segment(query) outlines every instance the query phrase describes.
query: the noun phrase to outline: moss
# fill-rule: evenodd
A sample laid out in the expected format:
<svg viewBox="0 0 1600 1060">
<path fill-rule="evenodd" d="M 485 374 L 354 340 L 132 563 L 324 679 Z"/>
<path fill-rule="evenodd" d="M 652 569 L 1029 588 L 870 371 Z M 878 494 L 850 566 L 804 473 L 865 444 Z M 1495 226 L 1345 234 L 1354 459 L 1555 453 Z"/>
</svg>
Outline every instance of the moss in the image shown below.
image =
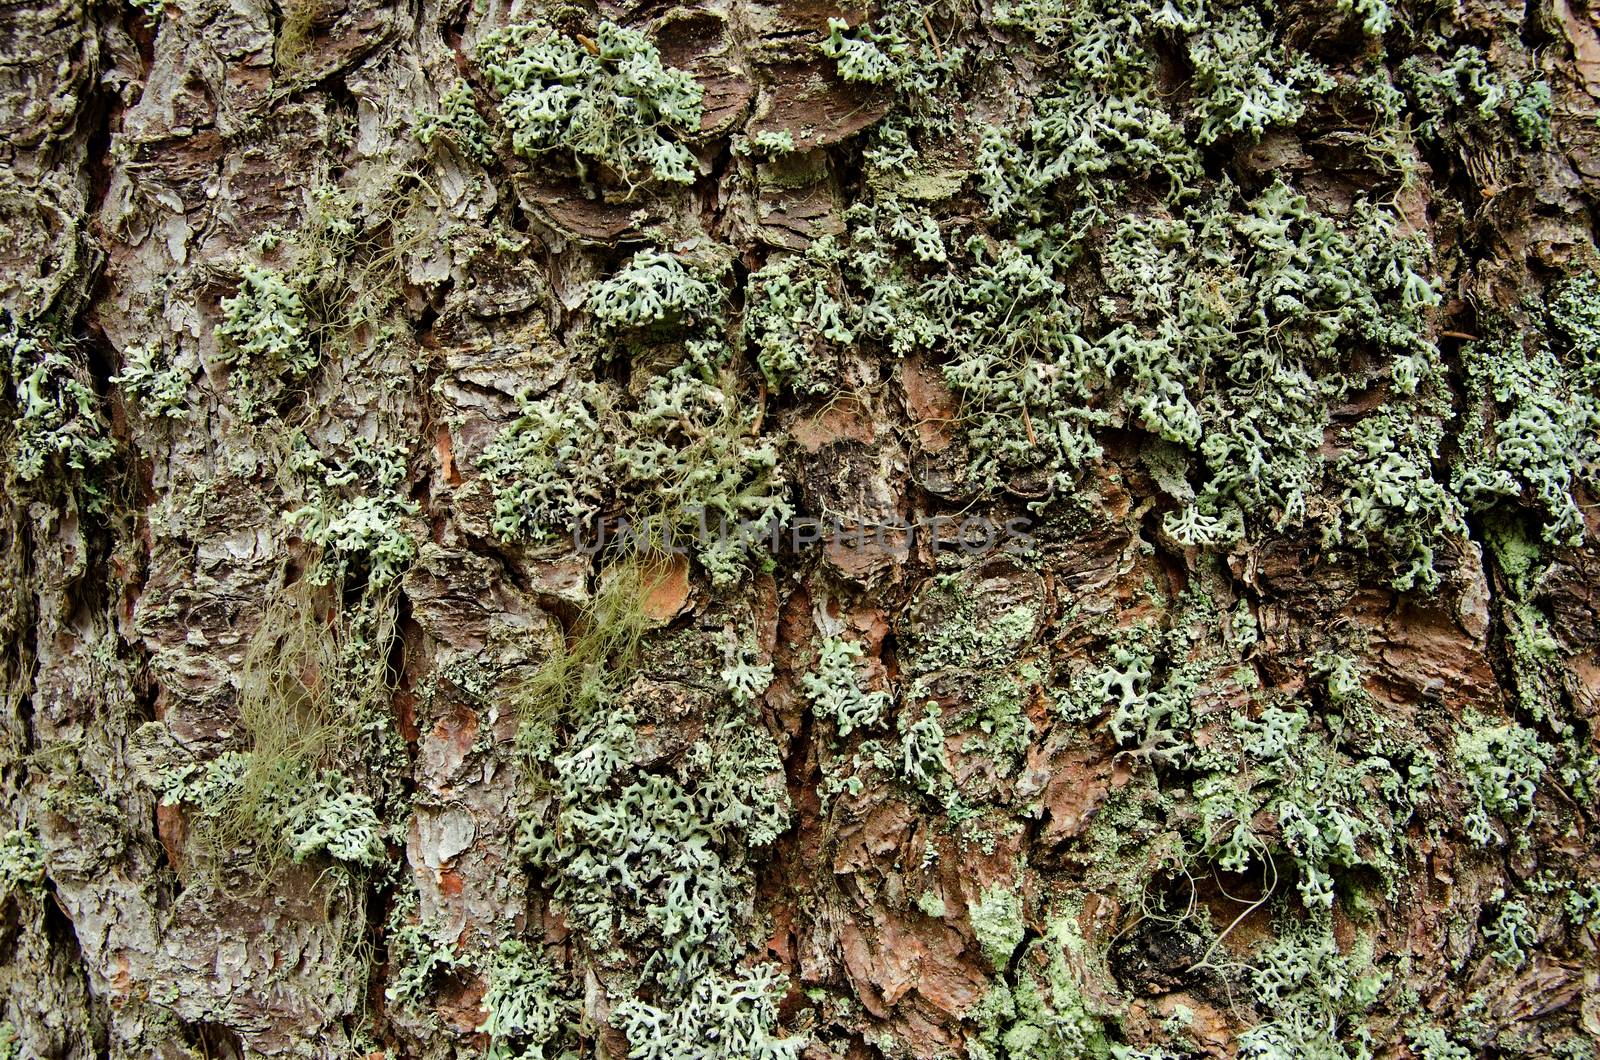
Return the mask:
<svg viewBox="0 0 1600 1060">
<path fill-rule="evenodd" d="M 620 562 L 603 572 L 600 587 L 566 637 L 551 647 L 550 652 L 532 673 L 515 684 L 510 693 L 523 721 L 518 741 L 536 754 L 547 753 L 561 724 L 593 722 L 604 703 L 620 696 L 639 662 L 642 639 L 651 624 L 641 602 L 658 583 L 659 570 L 634 558 Z"/>
</svg>

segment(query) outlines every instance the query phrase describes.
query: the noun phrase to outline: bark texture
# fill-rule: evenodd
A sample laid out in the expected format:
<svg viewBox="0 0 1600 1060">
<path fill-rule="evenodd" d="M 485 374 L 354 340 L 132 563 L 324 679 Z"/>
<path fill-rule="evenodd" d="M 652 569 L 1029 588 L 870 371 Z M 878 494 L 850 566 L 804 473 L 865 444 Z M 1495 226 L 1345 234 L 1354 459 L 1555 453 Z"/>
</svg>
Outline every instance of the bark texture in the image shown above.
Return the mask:
<svg viewBox="0 0 1600 1060">
<path fill-rule="evenodd" d="M 797 0 L 614 4 L 264 0 L 16 0 L 0 13 L 0 363 L 9 426 L 0 525 L 0 1056 L 785 1058 L 1578 1057 L 1600 1056 L 1600 745 L 1600 257 L 1600 18 L 1581 2 L 1019 0 L 839 7 Z M 570 533 L 627 520 L 649 534 L 594 553 Z"/>
</svg>

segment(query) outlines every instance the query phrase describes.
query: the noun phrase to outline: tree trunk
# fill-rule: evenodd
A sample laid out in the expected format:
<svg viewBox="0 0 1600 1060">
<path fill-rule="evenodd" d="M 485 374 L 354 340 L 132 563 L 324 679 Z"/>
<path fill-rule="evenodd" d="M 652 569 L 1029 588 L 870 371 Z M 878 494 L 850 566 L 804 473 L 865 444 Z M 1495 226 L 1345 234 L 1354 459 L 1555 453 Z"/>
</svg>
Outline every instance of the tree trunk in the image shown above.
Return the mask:
<svg viewBox="0 0 1600 1060">
<path fill-rule="evenodd" d="M 1600 18 L 1571 2 L 1023 0 L 922 5 L 421 3 L 23 0 L 4 15 L 4 442 L 0 878 L 0 1056 L 797 1058 L 1586 1057 L 1599 1056 L 1600 528 Z"/>
</svg>

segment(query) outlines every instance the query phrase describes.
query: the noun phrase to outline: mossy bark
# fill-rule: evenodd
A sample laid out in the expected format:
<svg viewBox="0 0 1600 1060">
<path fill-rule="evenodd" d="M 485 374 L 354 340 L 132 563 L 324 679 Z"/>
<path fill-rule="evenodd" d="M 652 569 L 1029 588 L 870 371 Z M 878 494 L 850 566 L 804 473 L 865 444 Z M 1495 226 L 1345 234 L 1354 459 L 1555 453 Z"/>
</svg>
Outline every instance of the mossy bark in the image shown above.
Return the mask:
<svg viewBox="0 0 1600 1060">
<path fill-rule="evenodd" d="M 1600 1034 L 1600 505 L 1600 287 L 1600 17 L 1577 2 L 1154 4 L 620 4 L 172 1 L 158 8 L 23 0 L 0 33 L 0 214 L 7 469 L 0 511 L 0 1057 L 555 1056 L 722 1057 L 1595 1056 Z M 633 516 L 681 533 L 700 502 L 761 523 L 767 544 L 595 556 L 560 523 Z M 1111 358 L 1065 382 L 1066 350 L 1187 335 L 1193 300 L 1157 301 L 1203 271 L 1229 324 L 1211 370 Z M 554 84 L 624 110 L 552 132 L 517 93 Z M 520 23 L 581 75 L 485 74 L 527 42 L 493 33 Z M 273 814 L 242 815 L 237 762 L 276 792 Z M 1083 158 L 1049 140 L 1056 121 L 1085 121 Z M 1250 423 L 1265 462 L 1223 467 Z M 674 110 L 626 140 L 648 91 Z M 1260 298 L 1259 338 L 1226 302 Z M 1267 266 L 1280 244 L 1313 265 Z"/>
</svg>

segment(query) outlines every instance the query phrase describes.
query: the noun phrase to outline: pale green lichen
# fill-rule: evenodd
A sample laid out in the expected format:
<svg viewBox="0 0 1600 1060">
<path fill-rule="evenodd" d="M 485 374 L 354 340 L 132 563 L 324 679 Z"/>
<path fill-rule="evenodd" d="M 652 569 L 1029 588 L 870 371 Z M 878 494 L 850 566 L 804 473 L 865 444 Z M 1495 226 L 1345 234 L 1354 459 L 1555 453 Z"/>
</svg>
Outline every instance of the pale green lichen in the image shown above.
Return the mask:
<svg viewBox="0 0 1600 1060">
<path fill-rule="evenodd" d="M 528 393 L 519 401 L 519 414 L 485 449 L 478 464 L 494 491 L 493 531 L 504 539 L 544 542 L 584 525 L 601 510 L 613 473 L 605 446 L 595 444 L 615 428 L 608 394 L 601 386 L 580 384 L 540 400 Z"/>
<path fill-rule="evenodd" d="M 414 891 L 406 890 L 392 906 L 386 929 L 387 959 L 387 981 L 384 996 L 389 1005 L 419 1009 L 425 1006 L 443 974 L 461 967 L 463 963 L 452 947 L 440 939 L 441 926 L 437 919 L 423 924 L 416 919 L 418 901 Z"/>
<path fill-rule="evenodd" d="M 764 555 L 775 531 L 791 513 L 775 444 L 750 430 L 756 415 L 739 407 L 737 381 L 728 364 L 732 351 L 716 336 L 723 320 L 722 298 L 710 281 L 673 255 L 642 251 L 615 276 L 596 285 L 589 296 L 600 334 L 615 339 L 625 334 L 630 348 L 687 331 L 695 337 L 671 345 L 669 365 L 638 386 L 630 409 L 609 385 L 580 382 L 553 395 L 521 397 L 522 416 L 502 430 L 478 461 L 494 493 L 496 534 L 512 540 L 548 541 L 555 536 L 593 532 L 586 524 L 611 501 L 623 512 L 620 548 L 643 547 L 693 552 L 718 586 L 731 584 Z"/>
<path fill-rule="evenodd" d="M 186 396 L 191 376 L 172 362 L 170 353 L 160 344 L 150 345 L 131 345 L 125 349 L 123 369 L 110 380 L 120 386 L 144 416 L 151 418 L 163 417 L 176 419 L 183 418 L 187 413 Z"/>
<path fill-rule="evenodd" d="M 737 643 L 726 646 L 730 669 L 742 672 L 726 684 L 726 699 L 708 708 L 703 730 L 669 775 L 637 770 L 638 723 L 626 700 L 640 658 L 642 627 L 631 622 L 643 582 L 614 577 L 574 636 L 572 647 L 545 665 L 551 675 L 535 694 L 558 701 L 529 715 L 530 730 L 524 743 L 551 796 L 520 819 L 516 851 L 547 878 L 568 922 L 595 949 L 619 947 L 646 953 L 636 991 L 613 1008 L 611 1021 L 629 1037 L 630 1056 L 675 1060 L 692 1057 L 794 1057 L 800 1042 L 776 1036 L 775 979 L 769 966 L 735 972 L 753 916 L 753 887 L 747 860 L 786 829 L 789 811 L 777 749 L 751 708 L 764 678 Z M 717 680 L 715 667 L 705 666 L 708 679 Z"/>
<path fill-rule="evenodd" d="M 485 1055 L 492 1060 L 571 1055 L 578 1046 L 581 1007 L 576 1000 L 564 994 L 564 986 L 545 958 L 521 940 L 507 940 L 496 951 L 488 971 L 488 988 L 481 1003 L 486 1016 L 480 1030 L 489 1037 L 489 1047 Z"/>
<path fill-rule="evenodd" d="M 396 582 L 416 556 L 416 544 L 407 523 L 420 507 L 403 494 L 406 475 L 403 451 L 397 446 L 375 444 L 360 438 L 350 444 L 348 456 L 330 457 L 315 449 L 299 431 L 292 435 L 288 468 L 301 482 L 306 502 L 285 514 L 285 521 L 321 550 L 321 561 L 311 576 L 315 584 L 353 584 L 362 578 L 376 590 Z"/>
<path fill-rule="evenodd" d="M 1029 651 L 1029 640 L 1040 620 L 1036 607 L 1026 603 L 1011 604 L 995 613 L 980 613 L 974 589 L 976 573 L 969 571 L 938 576 L 918 594 L 906 633 L 903 667 L 910 679 L 904 697 L 910 703 L 942 702 L 954 692 L 959 702 L 940 711 L 940 735 L 945 731 L 976 731 L 982 739 L 972 747 L 991 753 L 1004 774 L 1011 771 L 1025 752 L 1034 729 L 1025 708 L 1038 689 L 1049 683 L 1048 660 Z"/>
<path fill-rule="evenodd" d="M 12 459 L 16 477 L 24 483 L 40 482 L 50 471 L 66 470 L 78 473 L 77 477 L 107 462 L 116 450 L 98 410 L 98 403 L 72 339 L 39 324 L 19 320 L 8 311 L 0 310 L 0 362 L 6 369 L 13 412 Z M 99 492 L 91 483 L 83 482 L 92 505 Z"/>
<path fill-rule="evenodd" d="M 465 80 L 459 80 L 441 96 L 437 113 L 425 113 L 417 123 L 416 134 L 418 141 L 428 146 L 442 137 L 452 144 L 467 158 L 482 165 L 489 165 L 494 159 L 493 132 L 478 110 L 476 97 L 470 85 Z"/>
<path fill-rule="evenodd" d="M 320 355 L 311 340 L 311 328 L 300 291 L 275 269 L 246 262 L 240 267 L 241 281 L 236 294 L 221 301 L 222 321 L 216 328 L 222 361 L 230 366 L 229 386 L 241 414 L 253 420 L 283 396 L 287 384 L 303 380 L 320 362 Z"/>
<path fill-rule="evenodd" d="M 636 254 L 612 276 L 594 285 L 587 300 L 587 306 L 601 331 L 614 333 L 628 329 L 676 326 L 687 327 L 716 316 L 721 296 L 714 276 L 702 276 L 675 254 L 645 249 Z"/>
<path fill-rule="evenodd" d="M 1024 939 L 1026 932 L 1020 895 L 1011 886 L 997 885 L 983 891 L 974 901 L 969 902 L 967 911 L 973 932 L 991 966 L 997 970 L 1005 968 Z"/>
<path fill-rule="evenodd" d="M 1509 504 L 1533 507 L 1543 521 L 1545 541 L 1572 545 L 1582 540 L 1586 525 L 1574 495 L 1580 484 L 1593 484 L 1600 469 L 1600 296 L 1593 274 L 1560 283 L 1545 310 L 1546 334 L 1536 334 L 1501 323 L 1489 339 L 1468 344 L 1462 351 L 1472 412 L 1462 433 L 1462 451 L 1452 483 L 1467 505 L 1482 512 Z"/>
<path fill-rule="evenodd" d="M 33 831 L 23 828 L 13 828 L 0 837 L 0 899 L 19 893 L 41 894 L 44 888 L 47 863 L 44 850 Z"/>
<path fill-rule="evenodd" d="M 1501 902 L 1494 918 L 1483 930 L 1484 941 L 1490 946 L 1493 956 L 1500 963 L 1515 969 L 1527 961 L 1529 949 L 1537 942 L 1537 932 L 1532 912 L 1527 903 L 1520 899 L 1508 899 Z"/>
<path fill-rule="evenodd" d="M 371 798 L 351 789 L 344 775 L 330 770 L 314 775 L 301 772 L 292 761 L 275 762 L 260 799 L 242 801 L 252 761 L 250 752 L 226 752 L 202 764 L 174 767 L 162 777 L 161 792 L 166 802 L 193 806 L 204 819 L 242 829 L 278 844 L 291 861 L 297 864 L 321 855 L 356 868 L 372 868 L 385 858 L 384 829 Z M 228 818 L 243 814 L 244 820 Z"/>
<path fill-rule="evenodd" d="M 1124 1055 L 1109 1037 L 1108 1012 L 1084 990 L 1090 952 L 1069 916 L 1059 916 L 1049 921 L 1045 935 L 1029 944 L 1019 960 L 1015 982 L 1003 977 L 992 981 L 988 993 L 968 1016 L 978 1025 L 977 1033 L 967 1041 L 968 1060 L 1103 1060 Z"/>
<path fill-rule="evenodd" d="M 1504 821 L 1519 848 L 1527 845 L 1526 825 L 1533 819 L 1535 794 L 1547 767 L 1550 752 L 1534 732 L 1513 722 L 1498 725 L 1471 715 L 1456 740 L 1455 755 L 1466 781 L 1471 802 L 1463 823 L 1468 837 L 1480 845 L 1503 844 L 1506 840 L 1493 828 L 1493 819 Z"/>
<path fill-rule="evenodd" d="M 643 33 L 602 20 L 592 40 L 568 37 L 543 24 L 518 24 L 488 34 L 478 49 L 477 59 L 496 94 L 496 107 L 517 154 L 535 159 L 559 153 L 567 156 L 581 178 L 592 181 L 603 173 L 629 187 L 653 180 L 687 185 L 695 178 L 695 158 L 683 141 L 700 130 L 703 90 L 689 73 L 665 65 L 657 48 Z"/>
<path fill-rule="evenodd" d="M 870 26 L 853 27 L 843 18 L 829 18 L 828 23 L 828 36 L 815 47 L 820 53 L 835 61 L 838 75 L 845 80 L 881 84 L 898 76 L 902 66 L 895 54 L 904 51 L 904 44 L 892 37 L 879 36 Z"/>
<path fill-rule="evenodd" d="M 1325 914 L 1307 920 L 1291 914 L 1275 923 L 1276 937 L 1260 951 L 1248 975 L 1254 998 L 1265 1019 L 1238 1036 L 1239 1056 L 1253 1060 L 1357 1060 L 1370 1054 L 1353 1022 L 1373 1007 L 1389 976 L 1373 967 L 1373 950 L 1369 940 L 1343 954 L 1334 939 L 1330 917 Z"/>
<path fill-rule="evenodd" d="M 847 737 L 858 728 L 871 728 L 881 723 L 892 702 L 891 695 L 882 691 L 863 690 L 857 663 L 864 653 L 864 647 L 858 642 L 835 637 L 825 640 L 820 648 L 816 668 L 802 677 L 802 685 L 816 716 L 832 722 L 839 738 Z"/>
</svg>

